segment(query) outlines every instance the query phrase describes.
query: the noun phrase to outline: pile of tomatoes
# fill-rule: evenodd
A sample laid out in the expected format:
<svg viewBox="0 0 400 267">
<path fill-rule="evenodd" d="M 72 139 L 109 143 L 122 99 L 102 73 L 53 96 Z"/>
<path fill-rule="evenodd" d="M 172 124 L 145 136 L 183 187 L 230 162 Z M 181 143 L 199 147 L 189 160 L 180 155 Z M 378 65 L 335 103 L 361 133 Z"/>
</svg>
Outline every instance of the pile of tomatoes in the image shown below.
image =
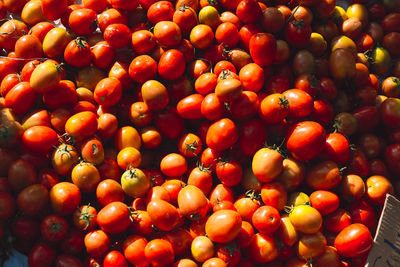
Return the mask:
<svg viewBox="0 0 400 267">
<path fill-rule="evenodd" d="M 173 1 L 137 0 L 83 0 L 78 4 L 73 0 L 1 0 L 0 5 L 0 95 L 0 244 L 2 253 L 14 248 L 28 256 L 29 266 L 105 266 L 243 267 L 258 266 L 363 266 L 370 250 L 386 194 L 397 194 L 400 187 L 400 6 L 400 0 L 353 0 L 345 10 L 333 0 L 182 0 Z"/>
</svg>

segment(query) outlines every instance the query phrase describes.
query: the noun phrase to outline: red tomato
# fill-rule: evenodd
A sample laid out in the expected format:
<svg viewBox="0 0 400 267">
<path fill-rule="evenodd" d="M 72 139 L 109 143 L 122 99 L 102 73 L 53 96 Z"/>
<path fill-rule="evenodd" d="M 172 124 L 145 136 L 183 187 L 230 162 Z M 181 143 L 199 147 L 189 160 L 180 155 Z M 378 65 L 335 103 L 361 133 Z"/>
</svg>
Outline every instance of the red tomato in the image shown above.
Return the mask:
<svg viewBox="0 0 400 267">
<path fill-rule="evenodd" d="M 205 231 L 207 235 L 213 242 L 224 243 L 228 243 L 235 239 L 238 235 L 240 231 L 242 223 L 241 217 L 236 211 L 230 210 L 219 210 L 211 215 L 207 220 L 205 227 Z"/>
<path fill-rule="evenodd" d="M 157 199 L 150 202 L 147 206 L 147 211 L 154 225 L 159 229 L 163 231 L 170 231 L 178 224 L 179 216 L 178 210 L 172 205 L 164 200 Z"/>
<path fill-rule="evenodd" d="M 153 239 L 146 245 L 144 253 L 147 260 L 148 261 L 154 266 L 168 266 L 173 263 L 175 255 L 174 252 L 172 245 L 169 241 L 162 239 Z"/>
<path fill-rule="evenodd" d="M 85 8 L 79 8 L 77 9 L 72 11 L 69 16 L 68 21 L 69 26 L 73 31 L 79 35 L 87 35 L 94 32 L 96 30 L 97 24 L 97 15 L 95 11 L 91 9 Z"/>
<path fill-rule="evenodd" d="M 280 219 L 279 211 L 275 208 L 271 206 L 262 206 L 257 209 L 254 213 L 252 217 L 252 223 L 253 225 L 260 233 L 267 234 L 275 232 L 279 227 L 281 222 Z"/>
<path fill-rule="evenodd" d="M 67 63 L 75 67 L 80 68 L 87 66 L 91 63 L 92 59 L 92 54 L 90 49 L 90 45 L 84 40 L 80 38 L 71 41 L 67 46 L 64 51 L 64 58 Z"/>
<path fill-rule="evenodd" d="M 235 123 L 231 120 L 227 118 L 224 118 L 212 124 L 209 128 L 207 132 L 206 142 L 208 147 L 218 151 L 222 151 L 228 148 L 234 144 L 238 139 L 238 132 Z"/>
<path fill-rule="evenodd" d="M 318 190 L 313 192 L 310 196 L 310 200 L 311 206 L 318 210 L 322 215 L 330 214 L 338 209 L 340 203 L 340 199 L 339 198 L 336 194 L 329 191 L 322 190 Z"/>
<path fill-rule="evenodd" d="M 103 262 L 103 266 L 106 267 L 127 267 L 129 266 L 127 261 L 122 253 L 118 251 L 113 250 L 113 251 L 108 252 L 104 258 Z"/>
<path fill-rule="evenodd" d="M 294 125 L 289 131 L 286 140 L 286 146 L 288 150 L 292 155 L 296 159 L 302 161 L 306 161 L 311 159 L 318 155 L 324 148 L 325 145 L 326 135 L 324 128 L 319 124 L 315 122 L 309 121 L 304 121 Z"/>
<path fill-rule="evenodd" d="M 359 223 L 355 223 L 348 226 L 341 231 L 337 236 L 335 240 L 335 247 L 337 248 L 338 252 L 341 256 L 348 257 L 357 257 L 363 254 L 368 251 L 372 247 L 373 241 L 370 231 L 367 227 Z"/>
<path fill-rule="evenodd" d="M 29 266 L 36 267 L 42 266 L 44 267 L 48 267 L 53 266 L 53 262 L 55 261 L 56 257 L 56 251 L 50 246 L 44 243 L 38 243 L 33 247 L 29 253 L 28 258 L 28 262 Z"/>
<path fill-rule="evenodd" d="M 56 132 L 52 129 L 46 126 L 33 126 L 25 131 L 22 137 L 22 142 L 25 148 L 32 151 L 40 153 L 46 154 L 52 151 L 54 146 L 56 146 L 58 142 L 58 137 Z"/>
<path fill-rule="evenodd" d="M 122 87 L 121 83 L 118 79 L 114 78 L 105 78 L 101 80 L 97 83 L 97 84 L 94 91 L 94 98 L 98 104 L 99 104 L 106 107 L 112 106 L 118 103 L 121 98 L 122 94 Z"/>
<path fill-rule="evenodd" d="M 312 31 L 311 27 L 308 23 L 307 25 L 303 20 L 298 21 L 296 20 L 292 20 L 292 21 L 288 23 L 285 29 L 285 36 L 288 43 L 295 47 L 302 47 L 306 45 L 310 39 Z"/>
<path fill-rule="evenodd" d="M 131 215 L 127 205 L 121 202 L 115 201 L 117 202 L 112 202 L 100 210 L 97 216 L 97 220 L 98 224 L 103 231 L 107 233 L 119 233 L 124 231 L 130 226 L 131 222 L 130 217 Z"/>
<path fill-rule="evenodd" d="M 255 63 L 263 67 L 270 65 L 273 61 L 276 51 L 277 47 L 275 38 L 272 34 L 266 33 L 258 33 L 253 35 L 250 39 L 249 44 L 249 50 L 252 58 Z"/>
<path fill-rule="evenodd" d="M 131 43 L 131 34 L 130 30 L 126 25 L 119 23 L 114 23 L 116 24 L 111 24 L 106 27 L 103 33 L 104 35 L 104 40 L 108 42 L 112 47 L 117 48 L 121 48 Z"/>
<path fill-rule="evenodd" d="M 13 111 L 17 114 L 23 114 L 27 112 L 33 105 L 35 101 L 36 95 L 36 91 L 30 86 L 29 82 L 21 82 L 17 84 L 7 93 L 7 94 L 5 98 L 5 106 L 13 109 Z"/>
<path fill-rule="evenodd" d="M 68 231 L 68 224 L 66 220 L 62 217 L 58 215 L 54 214 L 46 216 L 43 220 L 42 220 L 40 228 L 41 230 L 41 234 L 43 238 L 50 242 L 57 242 L 63 239 L 66 235 Z"/>
<path fill-rule="evenodd" d="M 282 95 L 286 98 L 289 103 L 288 105 L 289 107 L 289 112 L 288 116 L 294 118 L 302 118 L 307 116 L 310 115 L 313 110 L 313 100 L 311 96 L 306 92 L 298 89 L 292 89 L 285 91 Z"/>
<path fill-rule="evenodd" d="M 340 133 L 332 133 L 327 136 L 324 150 L 323 151 L 324 155 L 330 160 L 334 161 L 339 164 L 343 164 L 349 160 L 351 151 L 350 150 L 350 145 L 346 137 Z"/>
<path fill-rule="evenodd" d="M 273 261 L 278 255 L 278 251 L 275 239 L 272 235 L 267 234 L 257 233 L 252 240 L 247 250 L 249 254 L 250 259 L 258 263 L 265 263 Z"/>
<path fill-rule="evenodd" d="M 335 211 L 325 216 L 323 221 L 324 227 L 327 230 L 334 233 L 337 233 L 341 231 L 352 223 L 352 218 L 351 214 L 347 211 L 343 209 L 340 208 Z"/>
</svg>

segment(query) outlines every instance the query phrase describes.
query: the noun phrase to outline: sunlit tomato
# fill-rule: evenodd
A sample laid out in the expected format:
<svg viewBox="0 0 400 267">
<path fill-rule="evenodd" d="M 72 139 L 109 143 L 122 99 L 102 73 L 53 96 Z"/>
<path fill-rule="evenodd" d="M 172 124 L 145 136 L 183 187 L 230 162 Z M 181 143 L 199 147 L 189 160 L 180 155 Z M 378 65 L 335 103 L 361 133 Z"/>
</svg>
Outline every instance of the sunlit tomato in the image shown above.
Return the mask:
<svg viewBox="0 0 400 267">
<path fill-rule="evenodd" d="M 257 33 L 250 38 L 249 45 L 249 49 L 251 56 L 255 63 L 263 67 L 270 65 L 273 61 L 276 50 L 276 41 L 275 37 L 271 34 L 267 33 Z"/>
<path fill-rule="evenodd" d="M 84 242 L 86 249 L 87 253 L 91 256 L 96 258 L 101 257 L 105 255 L 109 249 L 111 242 L 110 238 L 107 233 L 106 233 L 101 230 L 95 230 L 90 232 L 85 235 Z"/>
<path fill-rule="evenodd" d="M 289 111 L 290 103 L 284 95 L 277 93 L 275 94 L 271 94 L 264 98 L 260 104 L 259 115 L 266 123 L 272 124 L 281 122 L 289 113 Z"/>
<path fill-rule="evenodd" d="M 205 49 L 211 46 L 212 42 L 214 38 L 214 34 L 212 28 L 209 26 L 204 24 L 200 24 L 192 28 L 191 32 L 190 33 L 190 41 L 195 48 L 201 49 Z"/>
<path fill-rule="evenodd" d="M 296 159 L 302 161 L 310 160 L 319 154 L 323 149 L 325 145 L 326 135 L 324 128 L 319 124 L 315 122 L 309 121 L 304 121 L 294 125 L 289 131 L 286 140 L 286 146 L 288 150 L 292 155 Z"/>
<path fill-rule="evenodd" d="M 15 44 L 19 37 L 23 36 L 23 32 L 27 33 L 28 29 L 24 22 L 17 20 L 11 19 L 13 20 L 8 20 L 5 22 L 0 26 L 0 30 L 3 34 L 0 37 L 0 47 L 7 50 L 8 51 L 13 51 Z"/>
<path fill-rule="evenodd" d="M 183 188 L 179 192 L 177 200 L 178 206 L 183 215 L 191 219 L 196 219 L 203 218 L 206 214 L 208 210 L 208 200 L 200 189 L 192 185 L 188 185 Z"/>
<path fill-rule="evenodd" d="M 144 102 L 148 105 L 151 110 L 158 110 L 162 109 L 167 106 L 167 105 L 169 101 L 168 93 L 166 87 L 161 83 L 155 80 L 149 80 L 142 85 L 141 91 Z"/>
<path fill-rule="evenodd" d="M 149 264 L 145 258 L 144 251 L 146 246 L 148 242 L 147 241 L 144 237 L 137 235 L 132 235 L 127 237 L 123 243 L 123 252 L 126 259 L 130 263 L 136 265 L 144 266 L 148 266 Z"/>
<path fill-rule="evenodd" d="M 45 55 L 51 58 L 56 58 L 63 54 L 65 49 L 68 44 L 72 39 L 71 35 L 64 29 L 62 28 L 57 27 L 52 29 L 48 31 L 43 40 L 43 51 Z"/>
<path fill-rule="evenodd" d="M 304 179 L 305 175 L 305 167 L 299 162 L 293 159 L 288 158 L 283 160 L 282 166 L 282 170 L 280 174 L 277 179 L 280 183 L 284 185 L 284 186 L 287 191 L 291 191 L 301 184 Z"/>
<path fill-rule="evenodd" d="M 72 183 L 66 182 L 61 182 L 52 187 L 49 193 L 50 199 L 50 203 L 54 211 L 59 214 L 64 215 L 70 214 L 75 211 L 79 204 L 81 200 L 81 193 L 78 187 Z"/>
<path fill-rule="evenodd" d="M 115 201 L 117 202 L 112 202 L 104 207 L 100 210 L 97 216 L 97 222 L 100 227 L 104 232 L 109 233 L 119 233 L 124 231 L 130 226 L 131 222 L 130 217 L 130 213 L 129 209 L 127 205 L 121 202 Z"/>
<path fill-rule="evenodd" d="M 75 147 L 72 146 L 67 144 L 62 144 L 57 147 L 53 153 L 51 160 L 52 160 L 52 166 L 55 171 L 59 174 L 64 176 L 70 174 L 74 165 L 79 162 L 79 154 Z"/>
<path fill-rule="evenodd" d="M 173 263 L 174 259 L 174 251 L 172 245 L 169 241 L 162 239 L 154 239 L 147 243 L 147 244 L 145 248 L 145 257 L 149 263 L 150 262 L 153 266 L 168 266 Z"/>
<path fill-rule="evenodd" d="M 318 210 L 322 215 L 330 214 L 331 213 L 335 211 L 339 206 L 340 201 L 338 196 L 336 194 L 329 191 L 323 190 L 318 190 L 313 192 L 310 196 L 310 200 L 311 206 Z"/>
<path fill-rule="evenodd" d="M 23 114 L 27 112 L 32 106 L 34 103 L 36 96 L 36 92 L 31 86 L 29 82 L 19 82 L 13 87 L 11 89 L 7 94 L 5 98 L 5 105 L 7 108 L 11 108 L 16 114 Z"/>
<path fill-rule="evenodd" d="M 75 166 L 72 170 L 71 175 L 71 179 L 72 181 L 81 191 L 86 192 L 92 192 L 96 189 L 97 185 L 100 181 L 100 175 L 97 169 L 94 165 L 84 162 L 86 163 L 80 163 L 76 165 Z"/>
<path fill-rule="evenodd" d="M 53 150 L 53 148 L 58 142 L 58 136 L 54 130 L 46 126 L 33 126 L 26 130 L 22 136 L 22 142 L 25 148 L 32 151 L 40 153 L 46 154 Z"/>
<path fill-rule="evenodd" d="M 133 197 L 143 197 L 149 188 L 150 186 L 150 178 L 145 175 L 140 169 L 132 168 L 127 170 L 122 174 L 121 179 L 121 184 L 123 189 L 125 193 L 126 194 Z"/>
<path fill-rule="evenodd" d="M 186 64 L 185 61 L 184 55 L 178 50 L 174 49 L 171 49 L 166 51 L 162 54 L 158 63 L 158 72 L 161 77 L 168 80 L 175 80 L 179 78 L 184 73 Z"/>
<path fill-rule="evenodd" d="M 131 33 L 129 29 L 126 25 L 119 23 L 114 23 L 116 24 L 111 24 L 106 27 L 103 34 L 104 34 L 104 40 L 108 42 L 112 47 L 117 48 L 121 48 L 131 43 Z"/>
<path fill-rule="evenodd" d="M 178 142 L 178 148 L 181 154 L 185 156 L 186 157 L 195 157 L 197 156 L 201 153 L 202 149 L 202 143 L 199 137 L 194 134 L 190 133 L 183 135 Z"/>
<path fill-rule="evenodd" d="M 273 207 L 271 206 L 266 205 L 266 206 L 259 207 L 254 213 L 252 217 L 252 223 L 253 225 L 260 233 L 267 234 L 275 232 L 279 227 L 280 225 L 280 218 L 279 211 Z"/>
<path fill-rule="evenodd" d="M 159 21 L 154 27 L 154 35 L 155 37 L 161 45 L 168 47 L 172 47 L 176 46 L 180 43 L 182 38 L 181 31 L 178 25 L 175 23 L 171 21 Z"/>
<path fill-rule="evenodd" d="M 33 35 L 24 35 L 17 40 L 15 44 L 15 54 L 18 58 L 29 59 L 40 58 L 42 55 L 42 49 L 40 40 L 35 36 Z"/>
<path fill-rule="evenodd" d="M 327 136 L 326 141 L 325 147 L 323 151 L 327 158 L 334 161 L 339 164 L 343 164 L 348 161 L 348 160 L 350 156 L 350 146 L 348 141 L 346 137 L 340 133 L 332 133 Z"/>
<path fill-rule="evenodd" d="M 312 234 L 306 234 L 300 237 L 295 249 L 298 256 L 301 258 L 306 260 L 311 258 L 315 258 L 322 254 L 325 250 L 327 241 L 323 234 L 319 232 Z"/>
<path fill-rule="evenodd" d="M 352 224 L 343 229 L 338 235 L 335 240 L 335 247 L 337 248 L 338 252 L 341 256 L 348 257 L 357 257 L 368 251 L 372 247 L 373 241 L 371 234 L 368 228 L 361 224 L 355 223 L 357 224 Z"/>
<path fill-rule="evenodd" d="M 161 171 L 166 175 L 170 177 L 176 177 L 184 174 L 187 170 L 187 165 L 185 157 L 179 154 L 175 153 L 172 153 L 167 155 L 161 160 L 160 167 Z"/>
<path fill-rule="evenodd" d="M 197 187 L 201 190 L 202 190 L 205 195 L 208 196 L 212 188 L 212 182 L 213 178 L 212 175 L 211 170 L 205 167 L 201 164 L 199 164 L 199 166 L 193 169 L 190 173 L 188 177 L 187 184 L 189 185 L 193 185 Z"/>
<path fill-rule="evenodd" d="M 178 223 L 179 219 L 179 214 L 177 208 L 165 201 L 160 199 L 155 199 L 150 202 L 147 206 L 147 211 L 154 225 L 159 229 L 163 231 L 169 231 L 173 229 Z"/>
<path fill-rule="evenodd" d="M 201 111 L 201 106 L 204 99 L 203 95 L 197 94 L 192 94 L 184 98 L 179 101 L 176 107 L 179 115 L 183 118 L 188 119 L 199 119 L 203 117 L 203 115 Z"/>
<path fill-rule="evenodd" d="M 196 11 L 194 10 L 192 5 L 185 5 L 183 4 L 177 8 L 173 15 L 172 20 L 174 22 L 179 26 L 181 30 L 183 35 L 188 35 L 186 34 L 190 33 L 191 29 L 198 24 Z"/>
<path fill-rule="evenodd" d="M 284 100 L 287 99 L 285 100 L 283 106 L 287 105 L 289 109 L 289 111 L 288 116 L 294 118 L 300 118 L 308 116 L 312 112 L 313 108 L 313 101 L 311 95 L 306 92 L 299 89 L 292 89 L 285 91 L 282 95 Z"/>
<path fill-rule="evenodd" d="M 360 176 L 353 174 L 349 174 L 345 176 L 344 176 L 342 180 L 340 188 L 341 192 L 341 196 L 349 201 L 351 201 L 359 199 L 364 195 L 366 190 L 364 182 Z"/>
<path fill-rule="evenodd" d="M 247 250 L 249 254 L 249 258 L 254 261 L 258 263 L 265 263 L 273 261 L 278 255 L 278 250 L 276 242 L 273 235 L 267 234 L 257 233 L 252 240 Z"/>
<path fill-rule="evenodd" d="M 219 210 L 211 215 L 207 220 L 205 227 L 205 231 L 207 235 L 213 242 L 224 243 L 228 243 L 235 239 L 239 233 L 241 228 L 242 221 L 241 217 L 237 212 L 230 210 Z"/>
<path fill-rule="evenodd" d="M 283 158 L 281 154 L 276 150 L 268 148 L 263 148 L 256 152 L 253 158 L 252 165 L 252 169 L 255 176 L 262 182 L 269 182 L 273 180 L 280 174 L 282 170 L 282 166 Z"/>
<path fill-rule="evenodd" d="M 66 133 L 67 133 L 74 138 L 79 141 L 91 136 L 97 131 L 97 127 L 98 125 L 96 115 L 92 112 L 88 111 L 84 111 L 76 114 L 70 117 L 67 121 L 65 125 L 65 129 Z"/>
<path fill-rule="evenodd" d="M 393 194 L 394 191 L 393 186 L 389 180 L 385 177 L 376 175 L 368 178 L 365 183 L 367 188 L 366 195 L 369 200 L 373 203 L 376 204 L 383 205 L 384 202 L 386 197 L 386 194 Z"/>
<path fill-rule="evenodd" d="M 208 147 L 214 150 L 218 151 L 222 151 L 228 148 L 234 144 L 238 139 L 238 132 L 235 123 L 229 119 L 225 118 L 212 124 L 209 128 L 207 132 L 206 142 Z"/>
<path fill-rule="evenodd" d="M 292 224 L 297 231 L 308 234 L 312 234 L 318 232 L 322 225 L 322 217 L 318 210 L 308 205 L 299 205 L 293 208 L 293 209 L 289 214 L 289 218 Z"/>
<path fill-rule="evenodd" d="M 79 230 L 82 231 L 90 231 L 94 230 L 97 226 L 97 210 L 93 207 L 89 205 L 82 205 L 76 209 L 72 216 L 74 226 Z"/>
</svg>

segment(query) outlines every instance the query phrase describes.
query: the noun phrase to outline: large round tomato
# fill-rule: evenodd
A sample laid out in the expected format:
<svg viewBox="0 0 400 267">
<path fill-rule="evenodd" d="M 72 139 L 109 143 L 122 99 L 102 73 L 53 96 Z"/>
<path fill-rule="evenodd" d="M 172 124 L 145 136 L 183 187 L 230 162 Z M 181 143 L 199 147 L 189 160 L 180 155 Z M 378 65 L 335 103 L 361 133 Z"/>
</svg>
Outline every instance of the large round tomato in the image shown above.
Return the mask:
<svg viewBox="0 0 400 267">
<path fill-rule="evenodd" d="M 348 226 L 341 231 L 337 236 L 335 240 L 335 246 L 337 249 L 339 254 L 345 257 L 357 257 L 363 254 L 368 251 L 372 247 L 373 241 L 371 234 L 368 228 L 362 224 L 356 223 Z"/>
</svg>

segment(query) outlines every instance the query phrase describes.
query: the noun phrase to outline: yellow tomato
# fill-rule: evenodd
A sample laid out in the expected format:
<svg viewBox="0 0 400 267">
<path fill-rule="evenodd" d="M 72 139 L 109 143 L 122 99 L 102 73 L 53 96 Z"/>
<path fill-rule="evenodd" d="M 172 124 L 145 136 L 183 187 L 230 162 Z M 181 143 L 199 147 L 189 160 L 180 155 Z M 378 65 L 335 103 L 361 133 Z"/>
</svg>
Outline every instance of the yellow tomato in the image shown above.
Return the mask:
<svg viewBox="0 0 400 267">
<path fill-rule="evenodd" d="M 55 64 L 51 62 L 45 62 L 40 64 L 36 67 L 32 73 L 30 80 L 30 86 L 36 91 L 40 93 L 45 93 L 50 91 L 56 87 L 61 79 L 60 74 L 59 67 Z"/>
<path fill-rule="evenodd" d="M 191 252 L 194 259 L 199 262 L 203 262 L 210 258 L 214 256 L 215 251 L 213 243 L 208 237 L 204 236 L 198 236 L 192 241 L 191 248 Z"/>
<path fill-rule="evenodd" d="M 51 58 L 56 58 L 62 55 L 63 55 L 65 49 L 68 44 L 72 39 L 71 35 L 63 28 L 57 27 L 52 29 L 46 34 L 46 35 L 43 40 L 43 51 L 45 55 Z"/>
<path fill-rule="evenodd" d="M 314 32 L 311 35 L 307 48 L 314 56 L 319 56 L 323 55 L 327 48 L 327 43 L 323 36 L 321 34 Z"/>
<path fill-rule="evenodd" d="M 72 146 L 67 144 L 60 144 L 54 152 L 52 156 L 52 165 L 54 170 L 59 174 L 63 176 L 66 176 L 70 174 L 72 169 L 75 164 L 79 162 L 79 154 L 76 149 Z"/>
<path fill-rule="evenodd" d="M 333 13 L 332 12 L 331 18 L 337 25 L 341 25 L 348 17 L 345 10 L 341 7 L 339 6 L 335 6 Z"/>
<path fill-rule="evenodd" d="M 391 57 L 389 53 L 385 48 L 381 47 L 377 47 L 373 50 L 372 55 L 372 68 L 374 73 L 380 76 L 383 76 L 387 74 L 390 68 Z"/>
<path fill-rule="evenodd" d="M 308 205 L 310 203 L 309 200 L 309 196 L 306 194 L 302 192 L 292 192 L 288 199 L 287 205 L 289 206 L 293 206 L 293 207 L 306 204 Z"/>
<path fill-rule="evenodd" d="M 346 13 L 348 17 L 348 18 L 355 17 L 359 18 L 362 23 L 363 27 L 364 27 L 367 25 L 368 21 L 368 11 L 365 5 L 359 4 L 355 4 L 351 5 L 347 8 Z"/>
<path fill-rule="evenodd" d="M 306 260 L 312 259 L 317 257 L 325 252 L 327 242 L 325 237 L 319 232 L 318 232 L 314 234 L 308 234 L 302 235 L 302 236 L 296 246 L 296 252 L 299 257 Z"/>
<path fill-rule="evenodd" d="M 297 242 L 299 237 L 297 232 L 290 220 L 288 215 L 286 214 L 285 214 L 281 216 L 281 222 L 280 226 L 278 230 L 278 234 L 282 243 L 286 245 L 287 246 L 292 246 Z"/>
<path fill-rule="evenodd" d="M 221 23 L 220 16 L 217 9 L 215 7 L 211 6 L 204 6 L 200 11 L 198 16 L 199 22 L 199 23 L 208 25 L 209 26 L 214 29 Z"/>
<path fill-rule="evenodd" d="M 344 35 L 334 37 L 331 43 L 331 50 L 332 52 L 339 48 L 342 48 L 350 50 L 355 56 L 357 53 L 357 49 L 356 45 L 354 41 L 348 37 Z"/>
<path fill-rule="evenodd" d="M 43 13 L 41 5 L 41 0 L 32 0 L 28 2 L 27 2 L 23 8 L 21 14 L 21 20 L 31 26 L 36 24 L 39 22 L 47 20 Z"/>
<path fill-rule="evenodd" d="M 322 217 L 320 213 L 314 208 L 308 205 L 300 205 L 293 208 L 293 210 L 289 213 L 289 217 L 292 224 L 296 230 L 306 234 L 313 234 L 319 231 L 322 225 Z"/>
<path fill-rule="evenodd" d="M 125 126 L 118 129 L 114 136 L 114 143 L 115 147 L 119 150 L 121 150 L 127 147 L 133 147 L 139 150 L 141 146 L 141 139 L 140 135 L 137 130 L 133 127 L 129 126 Z"/>
<path fill-rule="evenodd" d="M 150 179 L 144 174 L 142 170 L 136 168 L 132 168 L 127 170 L 122 174 L 121 178 L 121 182 L 122 188 L 126 194 L 130 196 L 135 198 L 142 197 L 144 196 L 150 187 Z"/>
</svg>

